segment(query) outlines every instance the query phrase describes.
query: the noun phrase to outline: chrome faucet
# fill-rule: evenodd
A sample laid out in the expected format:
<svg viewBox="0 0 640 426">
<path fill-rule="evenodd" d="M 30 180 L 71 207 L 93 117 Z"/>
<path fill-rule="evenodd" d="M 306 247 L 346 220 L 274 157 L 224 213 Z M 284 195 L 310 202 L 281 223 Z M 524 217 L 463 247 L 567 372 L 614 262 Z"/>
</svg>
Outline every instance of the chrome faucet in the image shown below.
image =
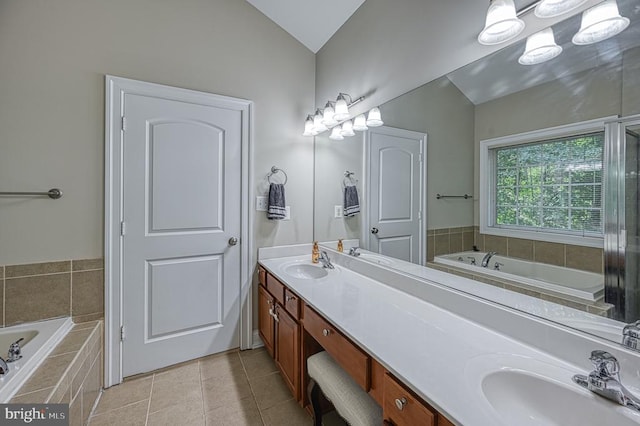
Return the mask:
<svg viewBox="0 0 640 426">
<path fill-rule="evenodd" d="M 322 263 L 322 267 L 326 269 L 334 269 L 334 267 L 330 260 L 330 259 L 326 251 L 323 250 L 319 258 L 320 263 Z"/>
<path fill-rule="evenodd" d="M 21 352 L 20 341 L 21 343 L 24 339 L 25 338 L 20 338 L 20 339 L 10 345 L 8 352 L 8 356 L 6 360 L 7 363 L 9 363 L 17 361 L 22 358 Z"/>
<path fill-rule="evenodd" d="M 498 253 L 496 252 L 491 251 L 487 253 L 486 253 L 482 260 L 481 265 L 483 267 L 488 267 L 489 262 L 492 256 L 496 255 Z"/>
<path fill-rule="evenodd" d="M 359 250 L 359 247 L 351 247 L 349 251 L 349 255 L 352 256 L 356 257 L 360 256 L 361 253 L 357 250 Z"/>
<path fill-rule="evenodd" d="M 2 357 L 0 357 L 0 378 L 3 377 L 5 377 L 9 372 L 9 367 L 8 365 Z"/>
<path fill-rule="evenodd" d="M 622 344 L 627 347 L 636 351 L 640 351 L 640 321 L 636 321 L 636 322 L 628 324 L 623 328 L 623 333 Z"/>
<path fill-rule="evenodd" d="M 468 257 L 466 258 L 470 260 L 470 264 L 475 266 L 476 265 L 476 261 L 475 257 L 470 256 L 466 256 Z"/>
<path fill-rule="evenodd" d="M 581 375 L 574 375 L 572 380 L 579 385 L 597 394 L 621 405 L 633 408 L 640 411 L 640 400 L 633 395 L 621 384 L 619 374 L 620 367 L 616 358 L 608 352 L 600 350 L 596 350 L 591 352 L 590 360 L 596 369 L 587 376 Z"/>
</svg>

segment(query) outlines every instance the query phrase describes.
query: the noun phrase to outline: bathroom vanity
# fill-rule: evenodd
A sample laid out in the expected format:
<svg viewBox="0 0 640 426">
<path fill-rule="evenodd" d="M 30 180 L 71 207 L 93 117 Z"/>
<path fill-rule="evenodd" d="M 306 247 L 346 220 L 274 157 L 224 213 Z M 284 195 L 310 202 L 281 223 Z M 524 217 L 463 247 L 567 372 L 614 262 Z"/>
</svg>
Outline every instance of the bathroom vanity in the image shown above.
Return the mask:
<svg viewBox="0 0 640 426">
<path fill-rule="evenodd" d="M 638 379 L 632 374 L 639 361 L 637 354 L 610 343 L 463 293 L 440 283 L 467 279 L 436 271 L 423 280 L 370 261 L 327 250 L 336 269 L 326 269 L 311 263 L 311 245 L 260 249 L 259 260 L 259 321 L 260 335 L 294 397 L 303 407 L 308 406 L 306 358 L 324 349 L 359 386 L 382 406 L 385 423 L 400 425 L 497 425 L 570 424 L 575 418 L 583 424 L 606 424 L 629 425 L 640 424 L 640 413 L 612 403 L 571 382 L 573 374 L 588 374 L 591 368 L 588 358 L 591 350 L 604 349 L 615 355 L 621 363 L 622 381 L 632 389 L 638 389 Z M 564 400 L 566 404 L 551 404 L 553 400 Z"/>
</svg>

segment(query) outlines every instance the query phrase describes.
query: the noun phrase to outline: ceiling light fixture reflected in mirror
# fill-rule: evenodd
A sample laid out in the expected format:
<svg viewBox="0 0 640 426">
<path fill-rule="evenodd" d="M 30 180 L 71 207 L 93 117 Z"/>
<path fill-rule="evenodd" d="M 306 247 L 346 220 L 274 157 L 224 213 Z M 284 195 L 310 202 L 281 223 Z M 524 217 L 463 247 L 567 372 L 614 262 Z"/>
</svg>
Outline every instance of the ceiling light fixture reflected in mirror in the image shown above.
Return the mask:
<svg viewBox="0 0 640 426">
<path fill-rule="evenodd" d="M 333 128 L 329 137 L 332 140 L 344 140 L 344 136 L 341 133 L 341 127 L 339 126 L 337 126 Z"/>
<path fill-rule="evenodd" d="M 518 61 L 521 65 L 533 65 L 542 63 L 550 60 L 558 56 L 563 51 L 562 47 L 556 44 L 552 28 L 547 28 L 528 37 L 526 43 L 525 51 Z"/>
<path fill-rule="evenodd" d="M 347 96 L 351 99 L 349 95 L 344 93 L 340 93 L 337 98 L 336 103 L 335 109 L 335 113 L 334 117 L 336 121 L 341 121 L 349 118 L 349 114 L 348 105 L 345 96 Z"/>
<path fill-rule="evenodd" d="M 580 30 L 573 38 L 572 42 L 577 45 L 586 45 L 596 43 L 612 37 L 624 31 L 629 25 L 630 21 L 628 18 L 620 16 L 618 6 L 616 0 L 607 0 L 583 12 Z"/>
<path fill-rule="evenodd" d="M 308 115 L 305 121 L 303 136 L 315 136 L 332 128 L 330 138 L 336 140 L 341 140 L 345 137 L 350 137 L 355 135 L 354 130 L 362 131 L 367 130 L 367 123 L 371 122 L 370 127 L 380 126 L 383 124 L 380 114 L 380 110 L 376 107 L 369 112 L 369 121 L 366 120 L 364 114 L 359 115 L 352 123 L 349 108 L 365 99 L 364 96 L 354 99 L 348 94 L 340 92 L 335 102 L 327 101 L 324 109 L 317 108 L 313 115 Z"/>
<path fill-rule="evenodd" d="M 369 127 L 378 127 L 383 125 L 384 124 L 381 118 L 381 114 L 379 109 L 378 107 L 374 107 L 369 111 L 368 116 L 366 121 L 366 125 Z"/>
<path fill-rule="evenodd" d="M 328 127 L 335 126 L 338 122 L 335 117 L 334 109 L 333 108 L 330 101 L 328 101 L 325 106 L 323 113 L 323 118 L 322 123 L 326 126 Z"/>
<path fill-rule="evenodd" d="M 308 115 L 305 122 L 305 126 L 303 134 L 303 136 L 314 136 L 314 120 L 312 116 Z"/>
<path fill-rule="evenodd" d="M 585 3 L 588 0 L 541 0 L 535 8 L 535 16 L 542 18 L 550 18 L 559 16 L 577 8 Z"/>
<path fill-rule="evenodd" d="M 353 124 L 351 120 L 350 120 L 343 122 L 341 129 L 341 135 L 345 137 L 351 137 L 355 135 L 355 133 L 353 129 Z"/>
<path fill-rule="evenodd" d="M 368 128 L 366 124 L 366 118 L 364 114 L 360 114 L 355 118 L 353 126 L 353 130 L 360 131 L 364 131 L 368 130 Z"/>
<path fill-rule="evenodd" d="M 491 0 L 487 14 L 484 28 L 478 36 L 478 43 L 485 45 L 493 45 L 502 43 L 512 39 L 519 35 L 525 29 L 525 23 L 517 17 L 515 5 L 513 0 Z"/>
<path fill-rule="evenodd" d="M 321 110 L 317 108 L 314 118 L 314 132 L 317 134 L 322 132 L 328 130 L 328 128 L 323 122 L 323 114 Z"/>
</svg>

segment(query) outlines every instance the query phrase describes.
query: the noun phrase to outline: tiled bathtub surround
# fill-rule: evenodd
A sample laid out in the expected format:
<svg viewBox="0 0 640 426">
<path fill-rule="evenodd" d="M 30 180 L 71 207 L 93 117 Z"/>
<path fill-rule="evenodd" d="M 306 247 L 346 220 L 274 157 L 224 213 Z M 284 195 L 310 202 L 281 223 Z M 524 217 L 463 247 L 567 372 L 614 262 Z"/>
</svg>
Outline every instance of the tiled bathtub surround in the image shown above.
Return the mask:
<svg viewBox="0 0 640 426">
<path fill-rule="evenodd" d="M 432 261 L 434 256 L 472 250 L 474 243 L 474 226 L 447 228 L 435 229 L 429 229 L 427 232 L 427 249 L 428 261 Z"/>
<path fill-rule="evenodd" d="M 49 356 L 22 387 L 11 401 L 13 403 L 60 403 L 69 404 L 70 425 L 79 425 L 86 424 L 102 386 L 102 321 L 94 321 L 77 324 L 58 345 Z"/>
<path fill-rule="evenodd" d="M 83 259 L 19 265 L 0 266 L 0 284 L 3 291 L 0 291 L 0 314 L 1 326 L 9 326 L 21 323 L 67 316 L 72 316 L 76 323 L 95 320 L 103 317 L 104 272 L 102 259 Z"/>
</svg>

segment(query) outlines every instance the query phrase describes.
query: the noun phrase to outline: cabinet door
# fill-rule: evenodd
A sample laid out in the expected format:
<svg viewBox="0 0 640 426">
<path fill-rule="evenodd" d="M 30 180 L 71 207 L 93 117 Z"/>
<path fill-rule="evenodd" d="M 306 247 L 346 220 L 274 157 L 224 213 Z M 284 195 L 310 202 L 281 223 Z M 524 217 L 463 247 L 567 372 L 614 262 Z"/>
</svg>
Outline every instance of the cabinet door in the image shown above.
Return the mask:
<svg viewBox="0 0 640 426">
<path fill-rule="evenodd" d="M 274 349 L 275 327 L 273 318 L 270 313 L 273 308 L 274 310 L 274 298 L 266 291 L 264 287 L 260 285 L 259 288 L 259 333 L 267 351 L 273 358 L 274 354 Z"/>
<path fill-rule="evenodd" d="M 277 321 L 276 326 L 277 330 L 276 339 L 276 363 L 280 370 L 285 381 L 289 387 L 295 399 L 299 401 L 300 379 L 300 326 L 287 312 L 283 307 L 277 304 Z"/>
</svg>

